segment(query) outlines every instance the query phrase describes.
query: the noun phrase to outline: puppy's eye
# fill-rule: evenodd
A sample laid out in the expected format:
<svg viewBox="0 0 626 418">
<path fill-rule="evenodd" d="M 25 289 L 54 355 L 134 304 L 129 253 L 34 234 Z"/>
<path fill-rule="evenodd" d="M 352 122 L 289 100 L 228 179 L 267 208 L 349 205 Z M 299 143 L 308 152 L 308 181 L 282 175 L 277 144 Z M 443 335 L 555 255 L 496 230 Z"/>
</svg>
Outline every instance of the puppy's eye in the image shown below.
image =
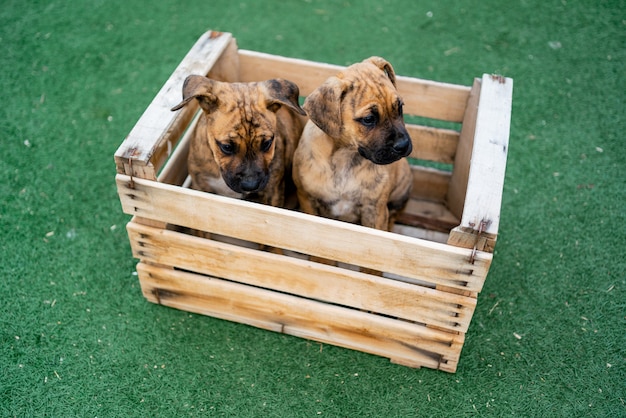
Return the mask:
<svg viewBox="0 0 626 418">
<path fill-rule="evenodd" d="M 367 127 L 373 127 L 377 124 L 378 120 L 378 116 L 374 114 L 371 114 L 364 117 L 359 120 L 361 124 Z"/>
<path fill-rule="evenodd" d="M 400 101 L 398 103 L 398 113 L 401 117 L 403 114 L 403 103 L 404 102 Z"/>
<path fill-rule="evenodd" d="M 274 140 L 273 136 L 272 138 L 267 139 L 262 142 L 260 148 L 262 152 L 268 152 L 271 148 Z"/>
<path fill-rule="evenodd" d="M 231 155 L 235 154 L 236 150 L 234 144 L 233 144 L 229 142 L 219 142 L 218 145 L 222 153 L 226 155 Z"/>
</svg>

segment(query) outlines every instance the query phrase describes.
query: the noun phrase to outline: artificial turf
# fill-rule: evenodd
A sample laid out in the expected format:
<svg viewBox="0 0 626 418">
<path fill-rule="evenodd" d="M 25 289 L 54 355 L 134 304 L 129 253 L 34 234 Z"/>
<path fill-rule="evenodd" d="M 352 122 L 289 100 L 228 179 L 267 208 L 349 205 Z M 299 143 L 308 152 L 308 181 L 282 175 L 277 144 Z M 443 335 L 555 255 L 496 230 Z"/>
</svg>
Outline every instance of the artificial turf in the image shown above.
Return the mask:
<svg viewBox="0 0 626 418">
<path fill-rule="evenodd" d="M 626 416 L 626 169 L 624 100 L 626 35 L 625 1 L 516 0 L 512 1 L 236 1 L 3 1 L 0 10 L 0 129 L 2 149 L 0 160 L 0 416 L 264 416 L 287 417 L 330 416 L 424 417 L 484 416 Z M 240 48 L 343 65 L 377 54 L 390 60 L 398 74 L 468 85 L 483 73 L 499 73 L 515 79 L 510 146 L 499 234 L 494 261 L 471 324 L 456 374 L 399 366 L 379 357 L 150 304 L 141 295 L 124 226 L 129 218 L 122 213 L 114 184 L 113 153 L 191 45 L 208 28 L 234 33 Z"/>
</svg>

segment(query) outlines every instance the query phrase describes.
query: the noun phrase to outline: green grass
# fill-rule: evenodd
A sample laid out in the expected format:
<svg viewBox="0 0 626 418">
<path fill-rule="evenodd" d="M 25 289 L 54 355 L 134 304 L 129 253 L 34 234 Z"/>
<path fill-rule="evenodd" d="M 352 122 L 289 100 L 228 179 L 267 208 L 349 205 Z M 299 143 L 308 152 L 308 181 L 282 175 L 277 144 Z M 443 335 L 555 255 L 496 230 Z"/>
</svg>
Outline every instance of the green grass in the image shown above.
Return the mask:
<svg viewBox="0 0 626 418">
<path fill-rule="evenodd" d="M 587 2 L 561 1 L 385 1 L 339 2 L 327 1 L 142 1 L 46 2 L 5 0 L 0 9 L 0 128 L 2 148 L 0 171 L 0 416 L 275 416 L 378 416 L 383 417 L 436 416 L 626 416 L 626 256 L 626 170 L 624 101 L 626 28 L 624 0 Z M 483 73 L 499 73 L 515 79 L 510 147 L 500 230 L 493 266 L 479 301 L 456 374 L 394 366 L 386 359 L 149 304 L 141 295 L 124 226 L 128 219 L 121 211 L 114 183 L 113 153 L 194 41 L 208 28 L 232 32 L 241 48 L 338 64 L 348 64 L 376 54 L 389 59 L 398 74 L 468 85 Z"/>
</svg>

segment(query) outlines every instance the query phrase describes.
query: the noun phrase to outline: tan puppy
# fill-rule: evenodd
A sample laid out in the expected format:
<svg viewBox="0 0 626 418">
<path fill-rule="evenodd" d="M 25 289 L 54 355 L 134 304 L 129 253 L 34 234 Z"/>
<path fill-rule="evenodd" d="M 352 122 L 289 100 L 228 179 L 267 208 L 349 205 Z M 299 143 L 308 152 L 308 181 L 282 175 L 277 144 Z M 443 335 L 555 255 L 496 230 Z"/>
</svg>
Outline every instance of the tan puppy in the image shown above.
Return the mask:
<svg viewBox="0 0 626 418">
<path fill-rule="evenodd" d="M 303 106 L 310 119 L 305 128 L 294 156 L 294 176 L 301 210 L 307 213 L 359 224 L 383 230 L 391 229 L 393 214 L 404 207 L 408 199 L 412 183 L 411 171 L 406 157 L 412 151 L 412 143 L 404 125 L 401 99 L 395 87 L 395 74 L 391 64 L 379 57 L 372 57 L 362 62 L 351 66 L 335 77 L 331 77 L 308 96 Z"/>
<path fill-rule="evenodd" d="M 203 111 L 191 139 L 188 161 L 188 166 L 193 188 L 222 195 L 249 200 L 274 206 L 283 206 L 285 197 L 285 179 L 291 180 L 291 173 L 293 153 L 304 125 L 304 111 L 298 104 L 299 89 L 293 82 L 277 79 L 254 83 L 228 83 L 215 81 L 203 76 L 191 75 L 185 80 L 183 88 L 183 101 L 174 107 L 173 111 L 180 109 L 192 100 L 197 99 Z"/>
</svg>

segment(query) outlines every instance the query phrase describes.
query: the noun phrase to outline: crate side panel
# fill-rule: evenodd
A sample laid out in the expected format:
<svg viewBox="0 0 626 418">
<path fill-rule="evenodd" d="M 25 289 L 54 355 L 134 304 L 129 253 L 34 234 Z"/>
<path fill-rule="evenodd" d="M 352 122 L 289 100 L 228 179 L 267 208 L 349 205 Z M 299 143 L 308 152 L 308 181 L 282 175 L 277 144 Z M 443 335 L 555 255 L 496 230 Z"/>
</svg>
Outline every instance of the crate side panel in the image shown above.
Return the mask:
<svg viewBox="0 0 626 418">
<path fill-rule="evenodd" d="M 421 277 L 428 277 L 430 282 L 458 288 L 462 290 L 480 291 L 493 256 L 489 253 L 477 252 L 472 258 L 472 251 L 448 245 L 421 240 L 397 234 L 264 205 L 252 203 L 156 182 L 138 179 L 131 183 L 129 176 L 117 175 L 118 193 L 125 213 L 151 219 L 303 253 L 413 278 L 416 273 Z"/>
<path fill-rule="evenodd" d="M 464 342 L 464 335 L 435 330 L 419 325 L 332 305 L 213 278 L 202 277 L 191 273 L 165 269 L 140 263 L 137 267 L 143 292 L 149 300 L 163 305 L 242 323 L 278 332 L 353 349 L 430 368 L 440 368 L 445 359 L 459 359 L 458 347 Z"/>
<path fill-rule="evenodd" d="M 436 326 L 452 331 L 466 332 L 476 305 L 475 299 L 358 272 L 342 268 L 324 265 L 305 260 L 170 231 L 129 223 L 128 228 L 133 254 L 144 261 L 165 265 L 304 297 Z"/>
<path fill-rule="evenodd" d="M 288 79 L 298 84 L 302 95 L 308 95 L 328 78 L 336 75 L 346 67 L 298 59 L 282 57 L 253 51 L 240 50 L 240 71 L 241 81 L 260 81 L 273 78 L 283 78 Z M 454 122 L 462 122 L 469 91 L 469 87 L 409 77 L 397 76 L 396 81 L 397 88 L 404 102 L 405 113 L 417 116 Z"/>
</svg>

